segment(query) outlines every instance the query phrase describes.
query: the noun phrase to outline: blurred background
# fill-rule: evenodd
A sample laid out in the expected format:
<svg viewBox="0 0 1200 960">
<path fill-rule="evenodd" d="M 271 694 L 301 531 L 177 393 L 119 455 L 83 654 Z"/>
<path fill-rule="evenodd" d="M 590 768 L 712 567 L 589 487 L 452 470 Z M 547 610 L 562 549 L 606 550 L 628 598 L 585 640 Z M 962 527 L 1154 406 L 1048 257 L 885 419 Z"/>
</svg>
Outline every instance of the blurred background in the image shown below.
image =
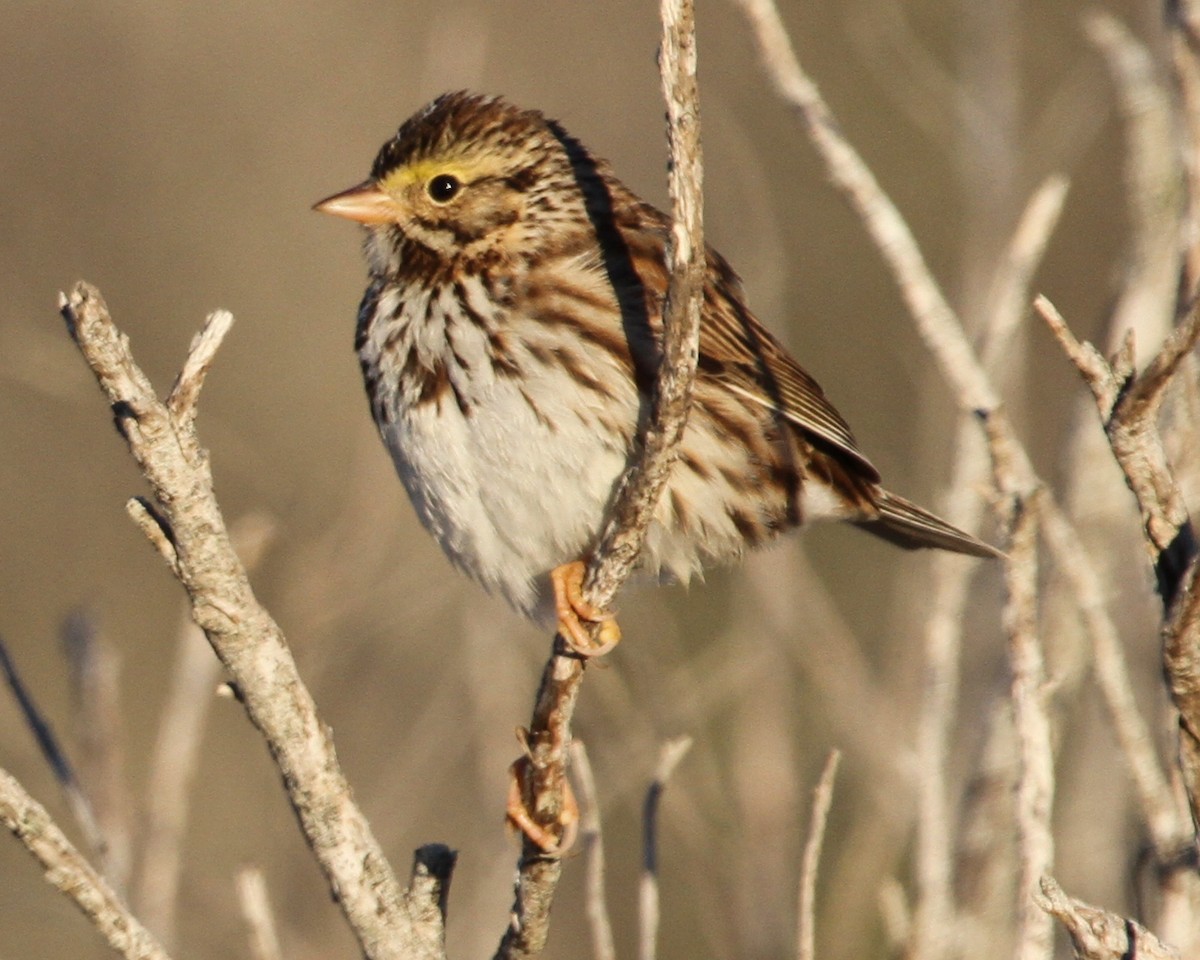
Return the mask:
<svg viewBox="0 0 1200 960">
<path fill-rule="evenodd" d="M 655 52 L 660 28 L 654 3 L 534 4 L 515 0 L 224 4 L 7 0 L 0 48 L 0 448 L 0 634 L 70 754 L 80 749 L 61 641 L 64 620 L 81 609 L 119 657 L 121 741 L 136 866 L 152 756 L 181 637 L 182 593 L 122 507 L 144 488 L 91 377 L 56 315 L 56 295 L 81 278 L 98 285 L 158 390 L 165 393 L 206 313 L 227 307 L 237 319 L 206 384 L 198 419 L 227 519 L 269 517 L 276 532 L 253 577 L 258 594 L 282 625 L 337 741 L 339 756 L 397 870 L 405 875 L 413 847 L 441 840 L 461 853 L 450 902 L 450 954 L 489 956 L 506 922 L 517 846 L 501 826 L 507 776 L 550 638 L 454 573 L 416 521 L 370 422 L 351 342 L 364 275 L 355 228 L 310 212 L 310 204 L 363 178 L 378 147 L 416 108 L 447 88 L 493 91 L 557 117 L 647 199 L 665 205 L 665 145 Z M 635 946 L 640 803 L 664 738 L 688 733 L 696 743 L 666 792 L 662 817 L 662 956 L 770 957 L 792 950 L 799 857 L 814 782 L 830 747 L 845 750 L 823 866 L 817 943 L 824 958 L 889 956 L 887 907 L 910 882 L 922 634 L 932 561 L 841 528 L 809 531 L 690 588 L 629 589 L 620 604 L 626 641 L 586 682 L 577 725 L 598 777 L 618 951 Z M 989 309 L 993 273 L 1030 192 L 1051 172 L 1072 178 L 1065 209 L 1033 288 L 1051 295 L 1079 335 L 1101 339 L 1128 246 L 1122 128 L 1109 75 L 1080 18 L 1091 2 L 781 1 L 797 50 L 849 135 L 909 221 L 936 276 L 973 329 Z M 826 388 L 893 489 L 934 508 L 944 504 L 957 416 L 882 261 L 762 74 L 745 23 L 729 3 L 701 2 L 698 9 L 708 237 L 743 274 L 752 306 Z M 190 958 L 248 955 L 233 879 L 242 864 L 262 866 L 288 958 L 352 956 L 356 949 L 301 839 L 265 750 L 234 700 L 212 702 L 187 819 L 174 943 Z M 1139 831 L 1096 695 L 1083 687 L 1058 707 L 1059 732 L 1074 745 L 1060 768 L 1058 876 L 1075 896 L 1133 910 Z M 979 564 L 971 582 L 951 815 L 963 817 L 980 769 L 1003 764 L 986 735 L 1006 685 L 1000 566 Z M 1002 359 L 1005 397 L 1043 476 L 1063 483 L 1063 452 L 1083 388 L 1044 330 L 1030 319 L 1020 349 Z M 0 839 L 0 958 L 107 956 L 106 948 L 14 840 Z M 1152 718 L 1162 716 L 1153 595 L 1134 545 L 1113 590 L 1140 695 Z M 0 760 L 66 825 L 70 813 L 10 698 L 0 696 Z M 582 906 L 583 861 L 573 861 L 556 905 L 550 956 L 590 957 Z M 1161 12 L 1153 2 L 1104 4 L 1159 57 Z M 1050 652 L 1054 681 L 1086 670 L 1078 647 Z M 1110 520 L 1130 546 L 1140 533 L 1130 506 Z"/>
</svg>

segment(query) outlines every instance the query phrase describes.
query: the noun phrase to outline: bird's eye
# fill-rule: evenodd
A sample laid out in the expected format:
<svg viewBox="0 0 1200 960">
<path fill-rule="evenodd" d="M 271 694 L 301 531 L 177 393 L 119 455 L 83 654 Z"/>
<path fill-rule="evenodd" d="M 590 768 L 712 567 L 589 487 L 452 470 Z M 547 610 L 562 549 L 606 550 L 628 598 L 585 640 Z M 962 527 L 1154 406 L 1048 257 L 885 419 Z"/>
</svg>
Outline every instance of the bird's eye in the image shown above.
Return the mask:
<svg viewBox="0 0 1200 960">
<path fill-rule="evenodd" d="M 431 199 L 438 203 L 447 203 L 457 195 L 461 189 L 462 185 L 458 178 L 448 174 L 442 174 L 432 178 L 427 185 L 427 192 Z"/>
</svg>

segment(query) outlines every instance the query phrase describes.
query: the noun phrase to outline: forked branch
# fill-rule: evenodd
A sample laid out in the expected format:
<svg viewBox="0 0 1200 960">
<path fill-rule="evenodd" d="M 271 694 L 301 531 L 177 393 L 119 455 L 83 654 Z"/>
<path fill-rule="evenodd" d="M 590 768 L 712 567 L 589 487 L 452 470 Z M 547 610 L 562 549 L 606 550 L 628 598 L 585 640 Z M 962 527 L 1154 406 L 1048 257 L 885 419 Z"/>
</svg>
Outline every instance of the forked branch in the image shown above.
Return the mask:
<svg viewBox="0 0 1200 960">
<path fill-rule="evenodd" d="M 130 352 L 127 338 L 118 330 L 97 290 L 81 282 L 60 305 L 70 333 L 106 395 L 118 427 L 151 487 L 151 497 L 138 501 L 141 524 L 189 595 L 192 615 L 223 664 L 253 724 L 260 730 L 281 772 L 288 796 L 306 837 L 365 955 L 373 960 L 441 957 L 440 930 L 431 933 L 417 893 L 402 891 L 350 790 L 338 763 L 326 725 L 322 723 L 277 624 L 255 598 L 215 500 L 208 459 L 194 428 L 195 404 L 203 377 L 232 318 L 216 313 L 194 345 L 167 402 L 160 401 Z"/>
</svg>

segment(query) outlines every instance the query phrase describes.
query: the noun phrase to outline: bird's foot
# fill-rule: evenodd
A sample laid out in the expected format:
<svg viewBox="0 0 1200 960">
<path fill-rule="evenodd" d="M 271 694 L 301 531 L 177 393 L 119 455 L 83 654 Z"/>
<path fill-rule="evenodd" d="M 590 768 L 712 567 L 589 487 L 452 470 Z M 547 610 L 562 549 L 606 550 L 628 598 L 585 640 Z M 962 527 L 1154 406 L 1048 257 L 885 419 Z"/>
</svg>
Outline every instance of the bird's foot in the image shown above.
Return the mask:
<svg viewBox="0 0 1200 960">
<path fill-rule="evenodd" d="M 548 827 L 535 820 L 526 803 L 527 783 L 532 763 L 528 756 L 522 756 L 509 767 L 510 782 L 506 808 L 506 820 L 509 825 L 520 831 L 547 856 L 558 857 L 570 850 L 577 838 L 579 826 L 579 807 L 569 783 L 564 777 L 562 781 L 563 798 L 561 810 L 554 824 Z"/>
<path fill-rule="evenodd" d="M 613 613 L 596 607 L 582 596 L 582 585 L 587 565 L 582 561 L 576 561 L 555 568 L 549 573 L 554 591 L 558 633 L 572 650 L 581 657 L 590 658 L 608 654 L 621 640 L 621 631 Z M 586 624 L 598 624 L 594 639 L 592 631 Z"/>
</svg>

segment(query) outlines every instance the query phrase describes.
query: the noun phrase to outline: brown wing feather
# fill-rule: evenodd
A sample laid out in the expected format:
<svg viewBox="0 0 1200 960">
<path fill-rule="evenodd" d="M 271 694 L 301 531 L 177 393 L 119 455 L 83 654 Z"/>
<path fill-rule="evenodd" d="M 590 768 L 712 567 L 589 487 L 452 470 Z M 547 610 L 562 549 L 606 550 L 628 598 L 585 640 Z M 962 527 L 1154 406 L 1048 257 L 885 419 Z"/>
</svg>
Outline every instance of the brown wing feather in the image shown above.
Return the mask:
<svg viewBox="0 0 1200 960">
<path fill-rule="evenodd" d="M 859 449 L 848 424 L 828 400 L 818 383 L 796 363 L 777 339 L 758 320 L 745 304 L 740 278 L 724 258 L 709 246 L 701 325 L 698 376 L 714 379 L 746 400 L 776 412 L 834 456 L 838 456 L 863 479 L 873 483 L 880 479 L 876 468 Z M 625 195 L 617 205 L 619 232 L 646 293 L 646 305 L 652 329 L 661 325 L 660 300 L 668 281 L 665 252 L 670 222 L 659 210 L 638 200 L 615 182 L 610 188 Z"/>
</svg>

